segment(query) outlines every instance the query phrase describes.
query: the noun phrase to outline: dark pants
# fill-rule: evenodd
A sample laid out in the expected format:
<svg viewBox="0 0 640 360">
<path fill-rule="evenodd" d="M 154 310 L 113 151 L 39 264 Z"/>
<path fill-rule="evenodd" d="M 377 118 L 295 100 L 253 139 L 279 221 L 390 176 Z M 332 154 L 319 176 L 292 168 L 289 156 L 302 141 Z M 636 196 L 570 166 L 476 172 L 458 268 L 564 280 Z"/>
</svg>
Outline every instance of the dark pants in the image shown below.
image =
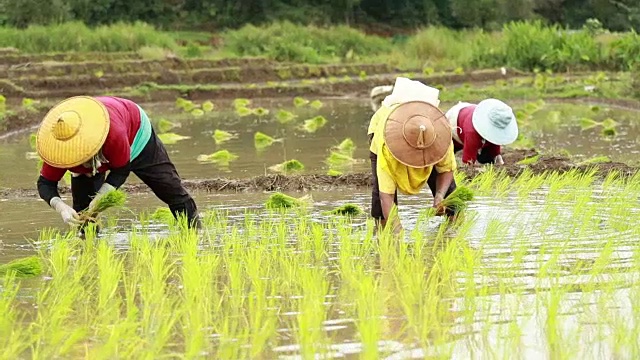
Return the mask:
<svg viewBox="0 0 640 360">
<path fill-rule="evenodd" d="M 175 167 L 171 161 L 165 148 L 154 132 L 152 132 L 151 138 L 138 157 L 131 162 L 131 171 L 143 181 L 154 193 L 160 200 L 167 204 L 175 217 L 186 216 L 190 226 L 199 225 L 196 203 L 181 183 L 181 179 Z M 74 211 L 82 211 L 88 207 L 92 199 L 105 181 L 105 173 L 90 177 L 82 175 L 72 178 L 71 187 Z"/>
<path fill-rule="evenodd" d="M 491 155 L 487 149 L 488 148 L 482 148 L 477 158 L 477 162 L 481 164 L 494 164 L 495 160 L 495 157 Z M 463 145 L 460 144 L 455 141 L 454 142 L 454 152 L 456 153 L 462 150 L 463 150 Z"/>
<path fill-rule="evenodd" d="M 371 215 L 374 219 L 379 220 L 384 219 L 380 198 L 380 193 L 378 184 L 377 169 L 377 155 L 370 151 L 370 156 L 372 172 L 372 192 Z M 429 187 L 433 196 L 435 196 L 438 173 L 434 167 L 427 181 Z M 453 180 L 444 197 L 446 197 L 453 192 L 456 188 L 455 180 Z M 397 196 L 397 189 L 394 195 L 394 202 L 396 206 L 398 205 Z M 455 214 L 448 212 L 445 214 L 450 216 Z"/>
</svg>

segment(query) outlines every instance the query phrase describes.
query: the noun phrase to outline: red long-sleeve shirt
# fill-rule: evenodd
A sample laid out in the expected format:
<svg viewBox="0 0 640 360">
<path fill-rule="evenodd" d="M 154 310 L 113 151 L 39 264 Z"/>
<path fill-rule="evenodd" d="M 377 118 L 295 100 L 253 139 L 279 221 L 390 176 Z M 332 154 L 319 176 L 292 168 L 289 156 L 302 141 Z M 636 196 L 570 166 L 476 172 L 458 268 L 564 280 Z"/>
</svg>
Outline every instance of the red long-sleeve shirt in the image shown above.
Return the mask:
<svg viewBox="0 0 640 360">
<path fill-rule="evenodd" d="M 139 108 L 135 103 L 129 100 L 115 97 L 96 97 L 97 100 L 104 104 L 107 109 L 109 115 L 110 125 L 109 132 L 102 148 L 102 154 L 108 163 L 101 166 L 98 170 L 101 173 L 111 170 L 125 167 L 129 164 L 131 153 L 131 146 L 140 127 L 141 121 Z M 57 168 L 44 163 L 40 175 L 48 181 L 59 182 L 67 171 L 84 174 L 91 173 L 92 169 L 80 165 L 70 169 Z"/>
<path fill-rule="evenodd" d="M 501 154 L 501 147 L 485 140 L 479 135 L 473 126 L 472 122 L 472 118 L 476 105 L 471 105 L 460 110 L 457 121 L 458 128 L 456 129 L 458 136 L 463 143 L 460 143 L 454 139 L 454 145 L 457 150 L 462 149 L 463 152 L 462 157 L 462 163 L 473 163 L 477 160 L 480 150 L 488 151 L 489 156 L 493 158 Z"/>
</svg>

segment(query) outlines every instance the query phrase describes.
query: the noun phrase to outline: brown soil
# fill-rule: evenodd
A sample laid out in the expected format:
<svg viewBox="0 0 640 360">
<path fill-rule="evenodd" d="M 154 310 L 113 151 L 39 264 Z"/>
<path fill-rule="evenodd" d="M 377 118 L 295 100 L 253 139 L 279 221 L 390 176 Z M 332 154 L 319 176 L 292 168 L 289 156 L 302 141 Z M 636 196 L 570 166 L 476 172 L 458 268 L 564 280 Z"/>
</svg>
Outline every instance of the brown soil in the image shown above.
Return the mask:
<svg viewBox="0 0 640 360">
<path fill-rule="evenodd" d="M 93 53 L 68 53 L 46 54 L 4 54 L 0 55 L 0 64 L 5 65 L 20 65 L 33 64 L 47 62 L 68 62 L 93 61 L 97 60 L 104 61 L 116 61 L 126 59 L 140 59 L 140 56 L 134 52 L 113 52 L 111 53 L 99 52 Z"/>
<path fill-rule="evenodd" d="M 261 176 L 245 179 L 218 178 L 202 180 L 184 180 L 185 187 L 192 191 L 217 192 L 251 192 L 274 191 L 299 191 L 343 189 L 360 189 L 371 188 L 371 173 L 360 173 L 346 174 L 341 176 L 317 175 L 273 175 Z M 563 157 L 542 155 L 539 161 L 530 165 L 518 165 L 517 162 L 525 158 L 537 155 L 536 150 L 518 150 L 507 152 L 503 156 L 507 165 L 500 167 L 507 175 L 514 177 L 528 168 L 535 174 L 540 174 L 553 171 L 564 172 L 573 169 L 580 171 L 587 171 L 595 168 L 597 176 L 604 177 L 611 172 L 615 171 L 622 175 L 631 175 L 637 173 L 640 169 L 621 163 L 612 162 L 602 163 L 586 166 L 579 166 L 569 158 Z M 37 191 L 33 189 L 5 189 L 0 191 L 0 198 L 37 198 Z M 126 184 L 122 190 L 131 193 L 148 193 L 149 189 L 143 184 Z M 461 166 L 459 170 L 471 178 L 476 176 L 481 172 Z M 69 193 L 69 187 L 61 187 L 61 193 Z"/>
</svg>

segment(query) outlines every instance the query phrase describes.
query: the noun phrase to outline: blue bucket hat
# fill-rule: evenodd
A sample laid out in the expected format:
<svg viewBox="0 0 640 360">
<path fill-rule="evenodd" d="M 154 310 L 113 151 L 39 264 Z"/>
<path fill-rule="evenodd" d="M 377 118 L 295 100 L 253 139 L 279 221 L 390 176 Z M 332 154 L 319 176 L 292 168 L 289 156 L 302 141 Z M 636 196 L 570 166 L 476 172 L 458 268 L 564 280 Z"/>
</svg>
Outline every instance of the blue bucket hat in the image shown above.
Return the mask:
<svg viewBox="0 0 640 360">
<path fill-rule="evenodd" d="M 505 145 L 513 143 L 518 138 L 518 128 L 516 118 L 512 109 L 502 101 L 495 99 L 486 99 L 478 104 L 472 116 L 472 123 L 475 129 L 482 138 L 496 145 Z"/>
</svg>

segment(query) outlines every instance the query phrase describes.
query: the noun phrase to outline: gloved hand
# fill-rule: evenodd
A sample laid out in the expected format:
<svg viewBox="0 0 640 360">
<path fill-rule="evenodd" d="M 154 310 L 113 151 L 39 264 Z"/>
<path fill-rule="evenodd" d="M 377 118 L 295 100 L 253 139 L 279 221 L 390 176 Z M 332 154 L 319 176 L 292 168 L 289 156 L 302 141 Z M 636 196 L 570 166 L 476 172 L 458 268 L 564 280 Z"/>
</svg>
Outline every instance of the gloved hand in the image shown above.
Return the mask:
<svg viewBox="0 0 640 360">
<path fill-rule="evenodd" d="M 50 202 L 50 206 L 58 212 L 61 216 L 64 222 L 69 225 L 81 225 L 82 223 L 76 211 L 71 207 L 65 203 L 62 199 L 58 197 L 53 197 Z"/>
<path fill-rule="evenodd" d="M 501 155 L 497 155 L 494 160 L 494 164 L 500 166 L 500 165 L 504 165 L 504 163 L 503 159 Z"/>
<path fill-rule="evenodd" d="M 89 210 L 92 211 L 95 209 L 95 206 L 102 196 L 103 196 L 107 193 L 113 190 L 115 190 L 115 187 L 107 183 L 104 183 L 98 191 L 96 195 L 89 205 Z"/>
</svg>

